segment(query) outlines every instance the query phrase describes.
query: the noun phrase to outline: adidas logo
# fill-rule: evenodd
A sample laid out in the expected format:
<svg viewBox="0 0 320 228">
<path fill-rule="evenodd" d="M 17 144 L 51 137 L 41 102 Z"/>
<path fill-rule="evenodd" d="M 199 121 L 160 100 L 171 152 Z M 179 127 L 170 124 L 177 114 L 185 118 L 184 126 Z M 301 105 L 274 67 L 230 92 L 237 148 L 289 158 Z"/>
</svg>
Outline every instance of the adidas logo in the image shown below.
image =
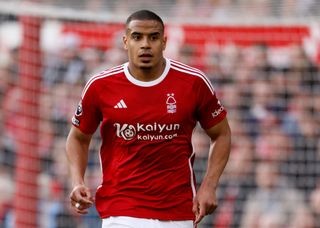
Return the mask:
<svg viewBox="0 0 320 228">
<path fill-rule="evenodd" d="M 114 107 L 115 108 L 121 108 L 119 109 L 123 108 L 127 108 L 127 106 L 123 100 L 122 98 Z"/>
</svg>

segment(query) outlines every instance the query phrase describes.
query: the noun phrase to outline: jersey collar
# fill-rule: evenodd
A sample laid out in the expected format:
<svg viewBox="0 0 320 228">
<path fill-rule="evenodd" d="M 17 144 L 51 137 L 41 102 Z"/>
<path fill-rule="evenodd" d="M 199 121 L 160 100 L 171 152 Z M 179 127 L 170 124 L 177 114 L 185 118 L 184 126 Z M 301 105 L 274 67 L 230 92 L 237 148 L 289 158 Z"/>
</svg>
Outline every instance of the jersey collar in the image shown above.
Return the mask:
<svg viewBox="0 0 320 228">
<path fill-rule="evenodd" d="M 130 82 L 138 86 L 145 87 L 150 87 L 158 84 L 164 80 L 168 73 L 170 68 L 170 60 L 166 58 L 165 57 L 166 63 L 166 65 L 164 70 L 161 76 L 156 79 L 152 81 L 148 81 L 148 82 L 138 80 L 131 75 L 128 69 L 128 62 L 124 64 L 124 71 L 125 75 Z"/>
</svg>

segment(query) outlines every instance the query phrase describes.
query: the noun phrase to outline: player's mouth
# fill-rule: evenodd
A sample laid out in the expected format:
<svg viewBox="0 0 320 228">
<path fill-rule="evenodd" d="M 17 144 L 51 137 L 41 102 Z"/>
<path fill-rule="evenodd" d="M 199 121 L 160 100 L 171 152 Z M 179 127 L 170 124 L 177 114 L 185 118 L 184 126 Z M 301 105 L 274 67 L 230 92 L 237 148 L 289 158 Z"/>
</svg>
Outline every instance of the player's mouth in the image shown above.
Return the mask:
<svg viewBox="0 0 320 228">
<path fill-rule="evenodd" d="M 149 59 L 153 57 L 152 54 L 146 53 L 142 54 L 141 55 L 140 53 L 139 58 L 145 59 Z"/>
<path fill-rule="evenodd" d="M 147 64 L 151 62 L 153 55 L 149 53 L 142 53 L 144 54 L 140 54 L 139 57 L 140 61 L 143 63 Z"/>
</svg>

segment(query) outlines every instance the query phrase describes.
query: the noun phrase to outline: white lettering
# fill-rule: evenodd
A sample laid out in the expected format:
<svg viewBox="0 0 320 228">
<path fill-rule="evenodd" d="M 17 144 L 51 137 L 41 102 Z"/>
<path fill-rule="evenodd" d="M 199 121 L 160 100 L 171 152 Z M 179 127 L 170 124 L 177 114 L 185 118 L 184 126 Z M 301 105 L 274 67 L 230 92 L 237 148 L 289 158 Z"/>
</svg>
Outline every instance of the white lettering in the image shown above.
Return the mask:
<svg viewBox="0 0 320 228">
<path fill-rule="evenodd" d="M 154 127 L 152 125 L 148 124 L 149 125 L 146 125 L 145 129 L 148 131 L 153 131 Z"/>
<path fill-rule="evenodd" d="M 178 134 L 174 132 L 180 129 L 180 124 L 160 124 L 155 122 L 151 124 L 146 124 L 138 123 L 135 125 L 131 125 L 126 123 L 124 124 L 116 123 L 114 124 L 117 136 L 124 139 L 125 140 L 133 140 L 131 139 L 136 138 L 139 140 L 147 140 L 151 141 L 158 140 L 164 140 L 162 139 L 170 140 L 178 136 Z M 174 134 L 163 134 L 164 132 L 172 133 Z M 145 133 L 149 132 L 152 134 L 147 134 Z"/>
<path fill-rule="evenodd" d="M 160 133 L 165 129 L 166 125 L 167 124 L 160 125 L 159 123 L 158 125 L 160 130 L 159 131 Z"/>
<path fill-rule="evenodd" d="M 222 106 L 217 110 L 215 110 L 212 114 L 212 115 L 214 118 L 218 116 L 224 109 L 224 107 Z"/>
<path fill-rule="evenodd" d="M 117 129 L 116 132 L 117 136 L 120 137 L 122 136 L 120 134 L 127 128 L 128 124 L 123 124 L 122 126 L 118 123 L 113 124 L 115 125 Z"/>
<path fill-rule="evenodd" d="M 143 129 L 144 125 L 145 124 L 142 124 L 138 123 L 137 126 L 137 130 L 138 132 L 143 131 L 145 131 L 144 127 Z"/>
</svg>

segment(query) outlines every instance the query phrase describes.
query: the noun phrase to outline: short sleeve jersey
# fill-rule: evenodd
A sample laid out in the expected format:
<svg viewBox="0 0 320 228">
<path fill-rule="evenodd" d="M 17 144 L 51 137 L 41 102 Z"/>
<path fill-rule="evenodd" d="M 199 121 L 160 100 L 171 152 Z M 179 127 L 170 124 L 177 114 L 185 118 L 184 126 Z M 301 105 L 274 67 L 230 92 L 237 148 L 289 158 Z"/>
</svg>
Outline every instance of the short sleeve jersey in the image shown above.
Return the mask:
<svg viewBox="0 0 320 228">
<path fill-rule="evenodd" d="M 86 134 L 93 134 L 99 125 L 102 141 L 100 152 L 101 164 L 103 177 L 101 185 L 97 187 L 96 198 L 96 207 L 102 219 L 112 216 L 127 216 L 165 220 L 193 220 L 192 203 L 195 192 L 195 181 L 192 167 L 194 158 L 193 148 L 191 142 L 192 133 L 198 121 L 204 129 L 209 129 L 224 119 L 226 115 L 226 110 L 217 99 L 211 83 L 201 71 L 173 60 L 166 59 L 166 68 L 160 77 L 153 81 L 147 82 L 138 81 L 130 74 L 127 63 L 105 71 L 91 78 L 87 83 L 83 91 L 80 103 L 72 119 L 72 124 Z"/>
</svg>

